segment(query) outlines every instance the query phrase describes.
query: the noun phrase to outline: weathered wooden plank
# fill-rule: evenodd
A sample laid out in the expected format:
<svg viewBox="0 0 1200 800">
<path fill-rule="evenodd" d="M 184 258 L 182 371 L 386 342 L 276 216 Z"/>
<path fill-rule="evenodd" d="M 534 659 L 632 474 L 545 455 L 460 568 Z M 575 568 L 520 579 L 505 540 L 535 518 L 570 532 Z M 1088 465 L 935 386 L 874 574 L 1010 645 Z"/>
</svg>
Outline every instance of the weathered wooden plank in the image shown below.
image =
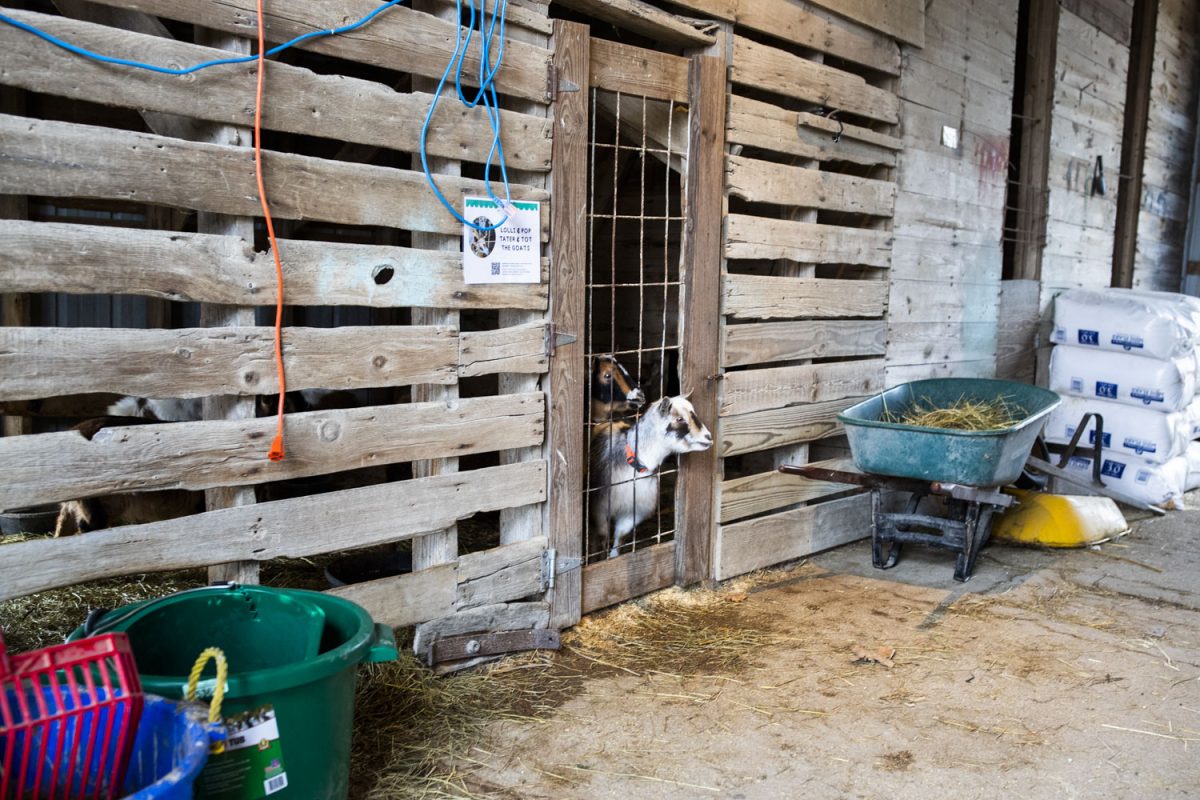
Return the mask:
<svg viewBox="0 0 1200 800">
<path fill-rule="evenodd" d="M 924 35 L 925 3 L 921 0 L 810 0 L 815 4 L 912 45 L 924 47 Z"/>
<path fill-rule="evenodd" d="M 1033 384 L 1035 376 L 1036 337 L 1040 321 L 1039 308 L 1039 282 L 1024 280 L 1008 280 L 1001 283 L 1000 307 L 998 318 L 996 368 L 996 377 Z"/>
<path fill-rule="evenodd" d="M 803 557 L 866 537 L 870 534 L 870 495 L 857 495 L 846 498 L 743 522 L 720 526 L 718 533 L 719 540 L 718 581 L 779 563 Z"/>
<path fill-rule="evenodd" d="M 588 240 L 587 209 L 588 187 L 588 92 L 559 93 L 552 111 L 555 127 L 551 180 L 555 202 L 553 210 L 552 275 L 553 299 L 551 314 L 555 330 L 577 335 L 577 341 L 558 345 L 550 361 L 548 446 L 551 484 L 555 487 L 547 503 L 545 528 L 559 559 L 583 559 L 584 524 L 581 503 L 586 453 L 580 426 L 586 418 L 584 399 L 586 377 L 584 352 L 585 286 Z M 559 76 L 581 87 L 590 86 L 590 46 L 600 42 L 590 38 L 587 26 L 557 21 L 553 37 L 554 65 Z M 549 593 L 551 627 L 561 629 L 575 625 L 581 617 L 581 569 L 558 574 L 554 588 Z"/>
<path fill-rule="evenodd" d="M 681 47 L 702 47 L 713 44 L 715 37 L 713 23 L 687 19 L 663 10 L 640 0 L 558 0 L 562 5 L 594 18 L 608 22 L 616 27 L 640 34 L 656 41 Z"/>
<path fill-rule="evenodd" d="M 901 146 L 900 140 L 856 125 L 843 124 L 841 137 L 834 142 L 834 136 L 839 130 L 837 122 L 812 114 L 787 110 L 772 104 L 735 95 L 731 97 L 728 118 L 727 140 L 731 143 L 821 161 L 839 161 L 870 166 L 895 166 L 896 152 Z M 826 130 L 824 122 L 832 124 L 833 132 Z"/>
<path fill-rule="evenodd" d="M 336 588 L 327 593 L 355 602 L 370 613 L 374 621 L 394 627 L 403 627 L 452 614 L 457 608 L 456 565 L 444 564 L 410 573 Z"/>
<path fill-rule="evenodd" d="M 681 57 L 602 39 L 591 39 L 590 46 L 589 85 L 600 89 L 664 100 L 687 101 L 688 83 L 688 60 Z"/>
<path fill-rule="evenodd" d="M 724 184 L 726 65 L 724 58 L 694 56 L 690 66 L 689 162 L 685 183 L 687 213 L 681 262 L 680 377 L 682 390 L 689 394 L 698 417 L 715 425 L 719 404 L 720 343 L 722 254 L 721 233 L 725 199 Z M 680 471 L 676 491 L 676 580 L 681 586 L 711 577 L 711 552 L 716 514 L 715 477 L 718 473 L 717 453 L 712 449 L 680 458 Z"/>
<path fill-rule="evenodd" d="M 888 321 L 888 349 L 886 359 L 888 366 L 915 364 L 925 364 L 994 358 L 997 352 L 996 325 L 995 317 L 982 314 L 973 315 L 965 311 L 964 320 L 952 322 L 922 322 Z"/>
<path fill-rule="evenodd" d="M 352 34 L 311 39 L 297 46 L 303 49 L 401 72 L 435 78 L 441 77 L 456 37 L 456 24 L 400 5 L 392 8 Z M 256 0 L 227 0 L 198 4 L 188 0 L 102 0 L 103 4 L 135 10 L 249 38 L 257 35 Z M 291 0 L 285 9 L 266 8 L 263 19 L 268 42 L 283 42 L 304 34 L 333 29 L 364 16 L 380 5 L 374 0 L 348 0 L 334 5 L 318 0 Z M 545 100 L 548 51 L 510 38 L 504 41 L 504 61 L 495 81 L 499 91 L 528 99 Z M 479 74 L 480 57 L 478 48 L 471 47 L 463 63 L 464 84 Z"/>
<path fill-rule="evenodd" d="M 899 119 L 899 100 L 894 93 L 869 85 L 862 77 L 814 62 L 737 35 L 734 39 L 731 79 L 735 84 L 776 93 L 889 123 L 897 123 Z"/>
<path fill-rule="evenodd" d="M 32 540 L 0 548 L 0 569 L 6 577 L 0 588 L 0 600 L 102 577 L 198 567 L 220 561 L 265 560 L 282 557 L 296 558 L 404 540 L 474 514 L 543 500 L 546 492 L 546 463 L 528 463 L 486 468 L 458 474 L 410 480 L 215 511 L 156 523 L 120 527 L 68 538 Z"/>
<path fill-rule="evenodd" d="M 730 367 L 792 360 L 882 355 L 886 348 L 886 324 L 883 320 L 823 321 L 796 321 L 724 326 L 724 367 Z"/>
<path fill-rule="evenodd" d="M 421 657 L 426 657 L 433 643 L 439 638 L 482 632 L 498 632 L 520 630 L 545 629 L 550 623 L 550 614 L 548 602 L 501 603 L 465 610 L 418 625 L 414 633 L 413 651 Z"/>
<path fill-rule="evenodd" d="M 846 492 L 853 488 L 843 484 L 812 480 L 796 475 L 786 474 L 776 470 L 721 482 L 721 496 L 720 523 L 725 524 L 753 515 L 772 511 L 802 502 L 807 502 Z M 852 461 L 848 459 L 833 459 L 825 461 L 812 462 L 812 465 L 832 469 L 852 469 Z"/>
<path fill-rule="evenodd" d="M 274 264 L 270 252 L 257 252 L 238 237 L 51 223 L 0 220 L 0 287 L 1 291 L 133 294 L 176 300 L 259 306 L 274 305 Z M 286 240 L 284 270 L 287 304 L 384 307 L 518 308 L 536 310 L 547 307 L 548 288 L 542 284 L 463 284 L 461 255 L 406 248 L 318 241 Z"/>
<path fill-rule="evenodd" d="M 717 436 L 720 455 L 726 457 L 790 446 L 838 435 L 842 429 L 836 418 L 839 413 L 862 398 L 852 397 L 831 401 L 787 407 L 720 419 Z"/>
<path fill-rule="evenodd" d="M 161 330 L 35 327 L 0 329 L 0 371 L 8 376 L 0 386 L 0 399 L 20 400 L 90 391 L 153 397 L 201 397 L 209 395 L 246 395 L 278 393 L 278 376 L 275 371 L 273 330 L 266 327 L 222 327 Z M 349 326 L 334 328 L 287 327 L 282 339 L 289 389 L 325 388 L 350 389 L 430 383 L 455 384 L 459 362 L 459 340 L 455 329 L 430 326 Z M 490 338 L 504 340 L 503 332 Z"/>
<path fill-rule="evenodd" d="M 457 572 L 458 576 L 457 611 L 516 600 L 542 592 L 546 588 L 543 578 L 543 556 L 547 547 L 547 539 L 542 536 L 524 540 L 461 556 L 458 561 Z"/>
<path fill-rule="evenodd" d="M 582 612 L 586 614 L 630 599 L 635 594 L 645 594 L 671 586 L 675 579 L 675 543 L 663 543 L 619 557 L 583 567 L 583 590 L 581 602 Z"/>
<path fill-rule="evenodd" d="M 730 156 L 727 165 L 727 184 L 730 195 L 753 202 L 808 208 L 823 209 L 886 217 L 892 216 L 896 195 L 896 185 L 889 181 L 883 181 L 769 162 L 737 156 Z"/>
<path fill-rule="evenodd" d="M 890 365 L 885 369 L 885 388 L 891 388 L 906 383 L 919 380 L 947 378 L 995 378 L 996 362 L 994 356 L 979 360 L 946 362 L 934 364 Z"/>
<path fill-rule="evenodd" d="M 5 54 L 6 69 L 0 72 L 0 83 L 55 96 L 178 115 L 227 124 L 252 125 L 257 68 L 254 63 L 225 67 L 186 77 L 171 77 L 143 70 L 121 70 L 73 55 L 7 24 L 0 27 L 0 48 Z M 385 84 L 339 75 L 322 75 L 274 60 L 270 68 L 270 101 L 264 104 L 262 128 L 413 152 L 419 149 L 422 125 L 433 95 L 426 93 L 400 93 Z M 225 51 L 59 17 L 13 10 L 9 15 L 75 44 L 112 56 L 160 64 L 197 63 L 229 56 Z M 430 155 L 485 162 L 493 134 L 484 108 L 470 110 L 457 103 L 443 103 L 430 125 L 427 148 Z M 505 158 L 510 169 L 549 170 L 550 126 L 545 118 L 503 110 L 501 114 Z"/>
<path fill-rule="evenodd" d="M 882 358 L 848 362 L 835 362 L 732 372 L 726 374 L 721 416 L 733 416 L 804 403 L 813 403 L 870 394 L 882 389 L 883 363 Z"/>
<path fill-rule="evenodd" d="M 244 148 L 193 142 L 113 129 L 0 115 L 0 137 L 6 144 L 0 155 L 0 192 L 126 200 L 240 215 L 260 214 L 253 162 L 246 159 Z M 275 218 L 314 219 L 350 224 L 377 225 L 443 233 L 461 233 L 461 226 L 439 203 L 433 202 L 424 176 L 418 171 L 393 169 L 268 151 L 263 154 L 265 180 Z M 484 182 L 460 178 L 441 178 L 438 185 L 448 197 L 485 193 Z M 546 191 L 513 185 L 513 198 L 547 200 Z M 543 240 L 547 231 L 549 202 L 543 202 Z"/>
<path fill-rule="evenodd" d="M 725 256 L 731 259 L 787 259 L 810 263 L 853 264 L 881 267 L 890 266 L 892 237 L 889 232 L 805 222 L 771 219 L 740 214 L 730 214 L 727 219 Z"/>
<path fill-rule="evenodd" d="M 809 48 L 893 75 L 900 74 L 901 59 L 899 46 L 891 38 L 847 23 L 817 8 L 807 7 L 791 0 L 741 0 L 737 3 L 736 20 L 738 25 L 781 39 L 787 43 Z"/>
<path fill-rule="evenodd" d="M 294 478 L 425 458 L 485 452 L 537 444 L 543 436 L 543 395 L 520 395 L 463 399 L 452 403 L 414 403 L 287 415 L 288 454 L 283 462 L 268 462 L 265 453 L 275 426 L 274 419 L 215 422 L 193 422 L 104 428 L 90 440 L 74 431 L 0 439 L 0 508 L 10 508 L 110 493 L 174 488 L 195 490 Z"/>
<path fill-rule="evenodd" d="M 539 374 L 547 371 L 549 362 L 547 343 L 548 324 L 544 321 L 538 321 L 487 331 L 462 332 L 459 336 L 458 375 L 462 377 L 506 373 L 530 373 Z"/>
<path fill-rule="evenodd" d="M 768 319 L 810 317 L 816 318 L 881 316 L 884 312 L 888 291 L 888 282 L 882 281 L 782 277 L 730 274 L 725 277 L 722 313 L 737 319 Z"/>
</svg>

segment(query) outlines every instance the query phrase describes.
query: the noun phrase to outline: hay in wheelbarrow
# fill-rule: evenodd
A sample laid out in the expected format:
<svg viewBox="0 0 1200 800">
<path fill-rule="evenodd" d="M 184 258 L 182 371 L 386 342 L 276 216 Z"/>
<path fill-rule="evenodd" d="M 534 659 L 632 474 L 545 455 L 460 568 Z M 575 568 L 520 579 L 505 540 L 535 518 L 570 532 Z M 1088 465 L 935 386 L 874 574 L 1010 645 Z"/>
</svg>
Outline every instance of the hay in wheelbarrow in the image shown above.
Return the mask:
<svg viewBox="0 0 1200 800">
<path fill-rule="evenodd" d="M 1014 402 L 1012 397 L 1002 396 L 987 401 L 971 400 L 964 395 L 950 405 L 938 405 L 928 397 L 919 398 L 898 413 L 892 411 L 885 406 L 881 419 L 885 422 L 951 430 L 976 431 L 1002 430 L 1011 427 L 1027 417 L 1029 413 L 1024 407 Z"/>
</svg>

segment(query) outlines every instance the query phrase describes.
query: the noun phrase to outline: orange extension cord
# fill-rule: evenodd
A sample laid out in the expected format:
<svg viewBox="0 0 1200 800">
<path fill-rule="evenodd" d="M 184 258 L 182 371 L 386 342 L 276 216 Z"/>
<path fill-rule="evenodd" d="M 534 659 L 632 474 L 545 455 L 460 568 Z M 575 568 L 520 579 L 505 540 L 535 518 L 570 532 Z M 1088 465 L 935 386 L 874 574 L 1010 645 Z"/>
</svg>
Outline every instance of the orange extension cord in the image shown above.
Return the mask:
<svg viewBox="0 0 1200 800">
<path fill-rule="evenodd" d="M 265 33 L 263 0 L 257 0 L 258 65 L 254 125 L 254 155 L 257 186 L 270 245 L 276 269 L 277 291 L 276 316 L 274 330 L 274 353 L 279 385 L 279 401 L 277 413 L 277 430 L 268 454 L 270 461 L 282 461 L 285 455 L 283 436 L 286 383 L 282 352 L 281 335 L 283 308 L 283 270 L 264 184 L 261 147 L 261 118 L 265 68 Z"/>
</svg>

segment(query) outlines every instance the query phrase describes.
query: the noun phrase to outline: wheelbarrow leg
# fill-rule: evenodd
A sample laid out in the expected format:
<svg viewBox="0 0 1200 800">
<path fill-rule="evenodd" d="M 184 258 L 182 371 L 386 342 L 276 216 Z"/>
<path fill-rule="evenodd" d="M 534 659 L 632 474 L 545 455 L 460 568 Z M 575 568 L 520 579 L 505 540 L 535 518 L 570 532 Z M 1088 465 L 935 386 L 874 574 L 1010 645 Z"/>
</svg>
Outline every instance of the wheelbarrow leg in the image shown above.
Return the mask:
<svg viewBox="0 0 1200 800">
<path fill-rule="evenodd" d="M 895 566 L 900 556 L 902 548 L 900 543 L 894 540 L 890 534 L 892 530 L 882 517 L 881 510 L 881 490 L 876 488 L 871 490 L 872 524 L 872 562 L 874 567 L 880 569 L 889 569 Z M 920 500 L 915 494 L 914 499 L 910 501 L 910 505 Z M 885 555 L 884 548 L 885 542 L 890 545 Z"/>
<path fill-rule="evenodd" d="M 957 557 L 954 575 L 955 581 L 966 582 L 972 576 L 977 555 L 989 537 L 994 506 L 980 503 L 969 503 L 965 518 L 962 550 Z"/>
</svg>

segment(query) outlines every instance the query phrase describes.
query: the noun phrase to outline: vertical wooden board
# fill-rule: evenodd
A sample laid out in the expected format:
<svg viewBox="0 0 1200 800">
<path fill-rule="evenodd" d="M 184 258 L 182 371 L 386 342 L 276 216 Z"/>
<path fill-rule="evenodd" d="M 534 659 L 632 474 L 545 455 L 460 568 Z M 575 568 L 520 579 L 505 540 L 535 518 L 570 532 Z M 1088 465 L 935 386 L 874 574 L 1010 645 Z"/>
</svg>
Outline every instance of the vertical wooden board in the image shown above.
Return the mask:
<svg viewBox="0 0 1200 800">
<path fill-rule="evenodd" d="M 1021 280 L 1008 280 L 1001 283 L 999 323 L 997 337 L 996 372 L 997 378 L 1033 383 L 1035 378 L 1036 343 L 1040 317 L 1038 306 L 1039 285 L 1037 281 Z"/>
<path fill-rule="evenodd" d="M 718 381 L 720 354 L 722 248 L 721 244 L 724 180 L 725 60 L 709 56 L 696 56 L 691 59 L 689 80 L 690 106 L 686 210 L 681 279 L 681 387 L 690 397 L 700 419 L 714 431 L 718 415 Z M 680 459 L 680 475 L 676 490 L 676 582 L 683 585 L 711 576 L 711 539 L 715 532 L 715 495 L 718 456 L 715 447 L 703 452 L 690 454 Z"/>
<path fill-rule="evenodd" d="M 582 485 L 585 455 L 580 427 L 584 420 L 584 311 L 587 235 L 587 92 L 559 92 L 551 110 L 554 134 L 552 151 L 551 192 L 555 199 L 551 212 L 551 318 L 556 331 L 576 335 L 576 342 L 558 345 L 550 361 L 549 455 L 551 488 L 547 504 L 547 533 L 559 559 L 583 559 Z M 569 81 L 580 87 L 589 87 L 589 39 L 587 26 L 556 20 L 552 39 L 553 63 L 560 80 Z M 573 627 L 581 617 L 582 571 L 575 569 L 558 574 L 554 589 L 548 593 L 551 628 Z"/>
</svg>

